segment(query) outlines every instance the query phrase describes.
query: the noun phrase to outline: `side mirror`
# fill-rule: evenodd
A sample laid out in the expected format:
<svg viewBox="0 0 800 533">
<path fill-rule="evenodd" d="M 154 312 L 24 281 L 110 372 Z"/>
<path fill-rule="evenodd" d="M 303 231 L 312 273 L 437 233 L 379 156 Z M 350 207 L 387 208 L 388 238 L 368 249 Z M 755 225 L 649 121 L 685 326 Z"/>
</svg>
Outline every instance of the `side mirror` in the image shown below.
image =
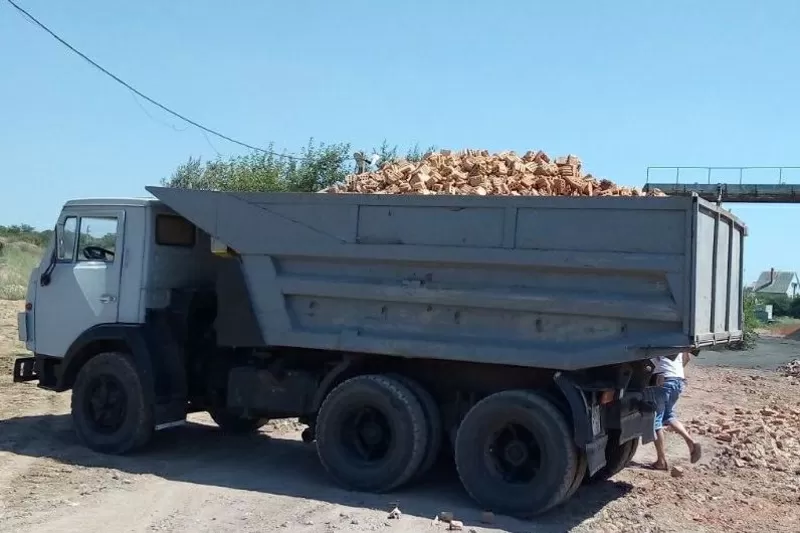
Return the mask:
<svg viewBox="0 0 800 533">
<path fill-rule="evenodd" d="M 46 269 L 41 274 L 39 280 L 40 286 L 44 287 L 50 284 L 53 270 L 56 264 L 57 256 L 57 250 L 61 247 L 60 239 L 63 239 L 63 224 L 57 224 L 54 230 L 53 237 L 53 243 L 48 265 Z"/>
</svg>

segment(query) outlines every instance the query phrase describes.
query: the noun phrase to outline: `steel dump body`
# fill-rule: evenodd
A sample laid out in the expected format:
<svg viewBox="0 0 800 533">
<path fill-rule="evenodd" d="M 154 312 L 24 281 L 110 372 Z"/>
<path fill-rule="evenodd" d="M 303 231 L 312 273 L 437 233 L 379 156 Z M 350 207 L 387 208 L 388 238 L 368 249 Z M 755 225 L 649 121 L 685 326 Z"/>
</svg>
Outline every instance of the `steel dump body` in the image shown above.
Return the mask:
<svg viewBox="0 0 800 533">
<path fill-rule="evenodd" d="M 730 342 L 742 338 L 741 290 L 744 225 L 728 212 L 696 197 L 634 198 L 423 196 L 227 193 L 152 187 L 147 189 L 170 208 L 237 252 L 254 314 L 267 345 L 572 370 L 642 359 L 691 347 Z"/>
</svg>

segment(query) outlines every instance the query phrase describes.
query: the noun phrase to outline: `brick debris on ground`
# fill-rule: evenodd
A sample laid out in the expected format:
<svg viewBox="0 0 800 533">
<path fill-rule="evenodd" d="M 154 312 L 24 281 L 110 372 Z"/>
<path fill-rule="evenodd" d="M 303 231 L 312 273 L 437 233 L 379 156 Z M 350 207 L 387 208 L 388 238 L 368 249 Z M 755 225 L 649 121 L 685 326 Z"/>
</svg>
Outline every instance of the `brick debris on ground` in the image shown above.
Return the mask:
<svg viewBox="0 0 800 533">
<path fill-rule="evenodd" d="M 697 465 L 689 464 L 682 440 L 677 435 L 667 434 L 668 456 L 685 474 L 676 478 L 665 472 L 654 471 L 645 467 L 656 457 L 652 446 L 641 446 L 635 463 L 616 477 L 616 483 L 627 488 L 626 497 L 610 501 L 592 521 L 590 531 L 611 532 L 636 531 L 652 533 L 694 531 L 752 532 L 761 531 L 796 533 L 800 522 L 800 443 L 797 438 L 800 419 L 800 382 L 777 373 L 760 371 L 695 367 L 691 369 L 688 387 L 679 408 L 691 433 L 704 443 L 706 457 Z M 580 498 L 587 493 L 579 491 L 575 502 L 568 502 L 567 507 L 580 504 Z"/>
<path fill-rule="evenodd" d="M 606 179 L 598 179 L 589 174 L 582 174 L 582 164 L 579 158 L 573 155 L 552 159 L 542 151 L 530 151 L 521 156 L 511 151 L 492 154 L 485 150 L 467 150 L 460 152 L 445 150 L 427 154 L 417 163 L 404 160 L 387 163 L 378 171 L 348 176 L 345 183 L 328 188 L 322 192 L 339 193 L 487 195 L 541 196 L 667 196 L 658 189 L 646 193 L 635 187 L 619 186 Z"/>
<path fill-rule="evenodd" d="M 800 441 L 796 432 L 800 424 L 800 408 L 774 405 L 760 409 L 748 409 L 737 407 L 732 412 L 721 410 L 715 416 L 691 419 L 689 425 L 697 434 L 711 436 L 720 443 L 720 454 L 712 460 L 712 465 L 724 468 L 760 468 L 800 475 Z"/>
<path fill-rule="evenodd" d="M 778 370 L 781 374 L 787 377 L 800 377 L 800 359 L 795 359 L 779 367 Z"/>
</svg>

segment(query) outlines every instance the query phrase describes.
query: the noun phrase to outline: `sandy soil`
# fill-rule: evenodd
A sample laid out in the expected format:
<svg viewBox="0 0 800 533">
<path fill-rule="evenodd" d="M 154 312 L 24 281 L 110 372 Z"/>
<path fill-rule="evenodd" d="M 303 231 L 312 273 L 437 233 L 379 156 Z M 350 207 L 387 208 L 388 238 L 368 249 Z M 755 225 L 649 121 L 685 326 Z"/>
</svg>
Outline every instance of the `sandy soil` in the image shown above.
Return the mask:
<svg viewBox="0 0 800 533">
<path fill-rule="evenodd" d="M 787 338 L 795 340 L 800 336 L 800 320 L 792 318 L 780 318 L 775 322 L 757 330 L 760 335 L 768 337 L 776 337 Z"/>
<path fill-rule="evenodd" d="M 11 384 L 10 376 L 12 356 L 25 352 L 17 342 L 14 315 L 21 304 L 0 301 L 0 532 L 203 532 L 289 531 L 293 532 L 372 531 L 422 532 L 447 530 L 446 524 L 431 522 L 439 511 L 452 511 L 464 524 L 464 530 L 477 532 L 650 531 L 798 531 L 800 522 L 800 444 L 796 439 L 800 425 L 800 381 L 770 371 L 693 366 L 686 393 L 679 406 L 681 415 L 704 443 L 705 457 L 698 465 L 689 465 L 685 444 L 670 435 L 669 451 L 673 464 L 681 468 L 681 478 L 643 468 L 654 459 L 652 446 L 641 447 L 633 465 L 609 482 L 583 487 L 567 505 L 529 523 L 499 516 L 490 524 L 481 523 L 481 514 L 461 489 L 451 466 L 443 465 L 426 483 L 388 495 L 370 495 L 340 490 L 329 481 L 318 462 L 313 448 L 300 442 L 298 426 L 290 422 L 272 424 L 256 437 L 224 437 L 205 415 L 192 417 L 190 425 L 159 434 L 154 445 L 136 456 L 108 457 L 84 449 L 73 434 L 68 413 L 69 395 L 45 392 L 30 384 Z M 395 502 L 403 513 L 399 521 L 386 518 Z"/>
</svg>

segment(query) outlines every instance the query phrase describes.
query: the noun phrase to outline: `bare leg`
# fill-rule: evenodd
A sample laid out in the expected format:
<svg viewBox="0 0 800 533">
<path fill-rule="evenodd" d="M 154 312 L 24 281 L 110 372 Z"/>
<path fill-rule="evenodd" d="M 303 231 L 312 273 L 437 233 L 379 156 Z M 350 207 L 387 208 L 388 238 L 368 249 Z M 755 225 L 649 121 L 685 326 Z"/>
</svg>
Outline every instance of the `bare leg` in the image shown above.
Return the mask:
<svg viewBox="0 0 800 533">
<path fill-rule="evenodd" d="M 684 439 L 689 449 L 692 463 L 696 463 L 701 457 L 701 447 L 690 435 L 683 424 L 676 418 L 675 418 L 667 423 L 667 425 Z"/>
<path fill-rule="evenodd" d="M 654 469 L 663 470 L 667 470 L 668 468 L 665 451 L 665 437 L 663 428 L 656 430 L 656 436 L 654 442 L 657 454 L 657 461 L 652 465 Z"/>
</svg>

